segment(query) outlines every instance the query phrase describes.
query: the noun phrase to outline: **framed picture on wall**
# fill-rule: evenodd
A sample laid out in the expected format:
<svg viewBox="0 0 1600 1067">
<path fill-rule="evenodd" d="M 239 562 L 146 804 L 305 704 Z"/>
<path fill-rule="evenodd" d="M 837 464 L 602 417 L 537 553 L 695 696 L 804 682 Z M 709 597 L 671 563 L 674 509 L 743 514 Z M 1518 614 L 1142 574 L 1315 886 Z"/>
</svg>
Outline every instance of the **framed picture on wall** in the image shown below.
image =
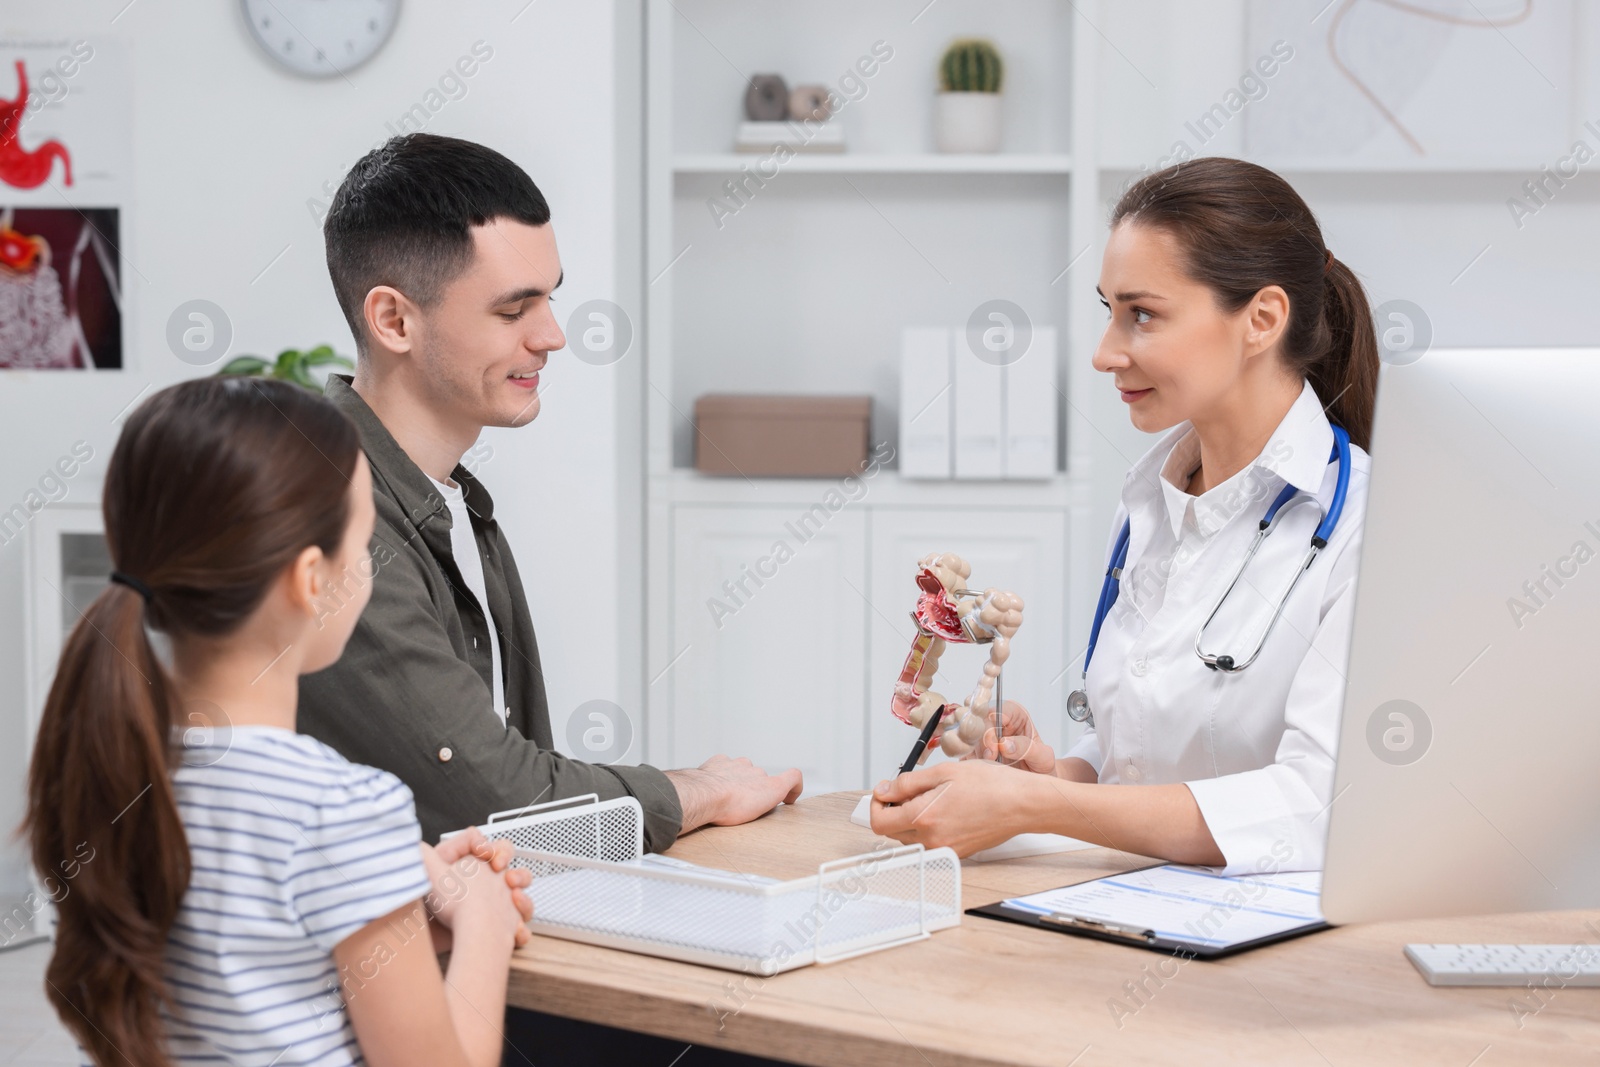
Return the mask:
<svg viewBox="0 0 1600 1067">
<path fill-rule="evenodd" d="M 121 370 L 126 362 L 123 270 L 138 270 L 123 255 L 123 241 L 130 226 L 132 95 L 125 56 L 117 38 L 0 34 L 0 370 Z"/>
<path fill-rule="evenodd" d="M 1250 0 L 1246 8 L 1246 54 L 1285 71 L 1269 84 L 1257 78 L 1248 108 L 1243 97 L 1225 107 L 1244 110 L 1244 146 L 1249 157 L 1272 161 L 1340 161 L 1343 165 L 1393 168 L 1486 165 L 1534 170 L 1563 153 L 1583 131 L 1579 126 L 1587 59 L 1575 0 L 1420 0 L 1410 4 L 1381 0 L 1306 0 L 1302 3 Z"/>
<path fill-rule="evenodd" d="M 119 211 L 115 208 L 0 207 L 0 369 L 120 369 L 123 364 L 120 272 L 118 263 Z"/>
</svg>

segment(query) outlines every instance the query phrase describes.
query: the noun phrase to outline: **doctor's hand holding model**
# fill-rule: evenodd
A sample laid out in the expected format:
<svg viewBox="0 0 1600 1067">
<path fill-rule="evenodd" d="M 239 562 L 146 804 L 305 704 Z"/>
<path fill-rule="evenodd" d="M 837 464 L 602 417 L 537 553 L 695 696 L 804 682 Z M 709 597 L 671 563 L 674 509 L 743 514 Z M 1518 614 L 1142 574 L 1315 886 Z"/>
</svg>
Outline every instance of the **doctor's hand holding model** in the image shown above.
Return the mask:
<svg viewBox="0 0 1600 1067">
<path fill-rule="evenodd" d="M 1025 708 L 1006 702 L 1002 762 L 996 762 L 992 727 L 971 758 L 906 773 L 874 790 L 872 829 L 905 842 L 972 853 L 1023 832 L 1053 832 L 1146 856 L 1226 868 L 1228 873 L 1320 869 L 1332 783 L 1369 466 L 1368 445 L 1380 361 L 1374 329 L 1361 283 L 1327 248 L 1311 210 L 1280 176 L 1241 160 L 1203 158 L 1148 175 L 1128 190 L 1113 212 L 1098 290 L 1110 316 L 1093 365 L 1111 377 L 1137 428 L 1166 433 L 1127 474 L 1106 554 L 1107 570 L 1079 688 L 1069 700 L 1069 713 L 1089 729 L 1063 756 L 1038 738 Z"/>
</svg>

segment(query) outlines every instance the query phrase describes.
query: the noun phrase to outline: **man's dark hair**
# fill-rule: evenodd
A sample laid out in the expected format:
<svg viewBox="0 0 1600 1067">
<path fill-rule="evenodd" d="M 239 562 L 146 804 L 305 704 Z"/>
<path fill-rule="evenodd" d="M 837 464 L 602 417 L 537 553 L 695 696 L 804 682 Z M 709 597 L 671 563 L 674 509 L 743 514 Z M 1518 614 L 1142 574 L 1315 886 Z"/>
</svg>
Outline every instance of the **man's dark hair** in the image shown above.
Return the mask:
<svg viewBox="0 0 1600 1067">
<path fill-rule="evenodd" d="M 339 187 L 323 224 L 327 264 L 338 301 L 353 332 L 359 353 L 367 349 L 362 308 L 367 292 L 379 285 L 393 286 L 421 307 L 428 308 L 438 300 L 444 288 L 471 265 L 474 249 L 471 228 L 503 217 L 536 227 L 550 222 L 550 210 L 541 192 L 523 170 L 504 155 L 474 142 L 426 133 L 412 133 L 393 138 L 356 161 Z"/>
</svg>

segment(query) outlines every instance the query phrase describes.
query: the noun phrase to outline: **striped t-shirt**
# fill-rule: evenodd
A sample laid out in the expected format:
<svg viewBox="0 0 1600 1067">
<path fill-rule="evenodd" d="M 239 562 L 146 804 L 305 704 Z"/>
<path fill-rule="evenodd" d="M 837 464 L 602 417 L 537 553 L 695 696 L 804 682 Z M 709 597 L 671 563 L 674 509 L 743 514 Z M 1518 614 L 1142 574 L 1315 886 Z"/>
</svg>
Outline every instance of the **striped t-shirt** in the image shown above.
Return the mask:
<svg viewBox="0 0 1600 1067">
<path fill-rule="evenodd" d="M 341 993 L 359 996 L 362 975 L 337 973 L 331 949 L 363 926 L 430 892 L 419 850 L 420 830 L 409 788 L 387 772 L 352 763 L 311 737 L 264 725 L 185 733 L 182 764 L 174 774 L 176 798 L 192 855 L 192 879 L 168 939 L 165 976 L 176 1007 L 165 1019 L 175 1062 L 254 1065 L 355 1064 L 363 1060 Z M 421 929 L 392 929 L 383 940 L 391 951 L 411 936 L 430 936 Z"/>
</svg>

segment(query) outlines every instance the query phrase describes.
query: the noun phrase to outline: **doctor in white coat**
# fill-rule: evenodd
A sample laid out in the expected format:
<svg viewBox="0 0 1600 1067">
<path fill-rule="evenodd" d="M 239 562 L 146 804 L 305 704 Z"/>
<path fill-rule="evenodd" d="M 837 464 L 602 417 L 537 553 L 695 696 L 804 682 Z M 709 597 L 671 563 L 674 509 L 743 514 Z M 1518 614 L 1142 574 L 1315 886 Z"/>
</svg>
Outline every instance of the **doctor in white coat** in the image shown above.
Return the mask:
<svg viewBox="0 0 1600 1067">
<path fill-rule="evenodd" d="M 871 814 L 875 832 L 968 855 L 1022 832 L 1055 832 L 1142 855 L 1245 873 L 1320 869 L 1332 786 L 1369 466 L 1367 451 L 1379 363 L 1376 336 L 1361 283 L 1328 249 L 1309 207 L 1280 176 L 1243 161 L 1206 157 L 1149 175 L 1130 188 L 1114 210 L 1098 288 L 1110 317 L 1093 365 L 1110 376 L 1138 429 L 1167 432 L 1127 474 L 1106 554 L 1126 522 L 1130 538 L 1117 599 L 1105 617 L 1084 681 L 1093 726 L 1061 756 L 1040 739 L 1024 707 L 1006 702 L 1002 761 L 995 761 L 993 728 L 971 758 L 921 769 L 877 785 Z M 1243 662 L 1266 633 L 1259 655 L 1244 670 L 1219 671 L 1197 656 L 1195 639 L 1245 558 L 1262 518 L 1286 485 L 1297 491 L 1205 632 L 1204 651 Z M 1344 505 L 1330 536 L 1266 630 L 1334 498 L 1340 465 L 1331 461 L 1337 424 L 1350 435 L 1350 467 Z"/>
</svg>

